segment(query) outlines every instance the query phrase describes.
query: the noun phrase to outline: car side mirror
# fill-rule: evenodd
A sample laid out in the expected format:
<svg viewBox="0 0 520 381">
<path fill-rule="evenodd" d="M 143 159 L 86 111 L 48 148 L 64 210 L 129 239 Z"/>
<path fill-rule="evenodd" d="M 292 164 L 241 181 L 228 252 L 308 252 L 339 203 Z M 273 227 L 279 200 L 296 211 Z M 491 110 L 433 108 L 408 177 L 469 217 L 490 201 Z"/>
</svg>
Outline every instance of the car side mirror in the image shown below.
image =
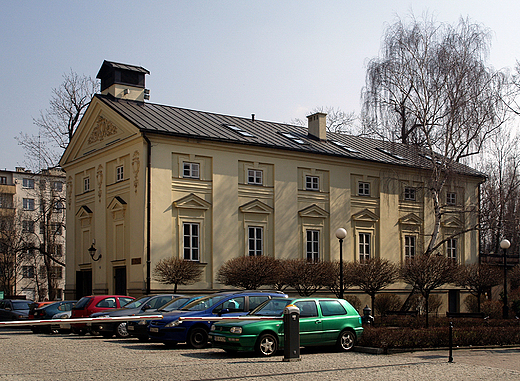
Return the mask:
<svg viewBox="0 0 520 381">
<path fill-rule="evenodd" d="M 224 314 L 230 313 L 230 310 L 226 308 L 227 309 L 221 309 L 223 310 L 219 311 L 218 316 L 222 316 Z"/>
<path fill-rule="evenodd" d="M 152 308 L 153 307 L 149 304 L 145 304 L 142 309 L 143 310 L 147 310 Z"/>
</svg>

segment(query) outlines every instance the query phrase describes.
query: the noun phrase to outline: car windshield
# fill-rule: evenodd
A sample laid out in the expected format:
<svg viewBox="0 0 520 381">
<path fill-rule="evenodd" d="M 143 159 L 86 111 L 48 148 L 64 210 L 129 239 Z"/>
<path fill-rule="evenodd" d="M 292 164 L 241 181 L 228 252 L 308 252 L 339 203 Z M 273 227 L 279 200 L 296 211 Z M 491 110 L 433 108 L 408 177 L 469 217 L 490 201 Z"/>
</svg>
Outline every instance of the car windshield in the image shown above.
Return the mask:
<svg viewBox="0 0 520 381">
<path fill-rule="evenodd" d="M 138 308 L 140 307 L 148 301 L 151 297 L 149 296 L 144 296 L 140 298 L 129 303 L 124 305 L 124 308 Z"/>
<path fill-rule="evenodd" d="M 292 301 L 285 298 L 283 299 L 272 299 L 260 305 L 254 310 L 249 315 L 264 316 L 281 316 L 286 306 Z"/>
<path fill-rule="evenodd" d="M 29 305 L 33 303 L 32 301 L 13 301 L 13 308 L 16 310 L 28 310 L 30 309 Z"/>
<path fill-rule="evenodd" d="M 176 310 L 183 306 L 183 305 L 192 298 L 189 297 L 181 297 L 173 300 L 162 306 L 159 310 L 160 311 L 171 311 Z"/>
<path fill-rule="evenodd" d="M 201 311 L 205 310 L 214 306 L 219 302 L 230 296 L 228 295 L 217 295 L 213 296 L 208 296 L 194 301 L 185 306 L 180 310 L 187 311 Z"/>
<path fill-rule="evenodd" d="M 82 297 L 78 302 L 73 308 L 74 309 L 82 309 L 86 307 L 88 305 L 92 298 L 90 297 Z"/>
</svg>

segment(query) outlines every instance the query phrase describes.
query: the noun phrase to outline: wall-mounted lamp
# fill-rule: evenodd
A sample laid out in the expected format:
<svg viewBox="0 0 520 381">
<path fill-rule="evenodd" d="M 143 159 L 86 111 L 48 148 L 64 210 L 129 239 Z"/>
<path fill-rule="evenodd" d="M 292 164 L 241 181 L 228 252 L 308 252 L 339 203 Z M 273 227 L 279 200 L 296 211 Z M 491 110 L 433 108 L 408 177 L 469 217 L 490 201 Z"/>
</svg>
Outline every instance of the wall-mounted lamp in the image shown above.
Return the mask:
<svg viewBox="0 0 520 381">
<path fill-rule="evenodd" d="M 89 254 L 91 257 L 93 261 L 99 261 L 101 258 L 102 257 L 101 253 L 99 253 L 97 259 L 95 257 L 97 249 L 94 246 L 95 242 L 94 239 L 91 246 L 88 250 Z"/>
</svg>

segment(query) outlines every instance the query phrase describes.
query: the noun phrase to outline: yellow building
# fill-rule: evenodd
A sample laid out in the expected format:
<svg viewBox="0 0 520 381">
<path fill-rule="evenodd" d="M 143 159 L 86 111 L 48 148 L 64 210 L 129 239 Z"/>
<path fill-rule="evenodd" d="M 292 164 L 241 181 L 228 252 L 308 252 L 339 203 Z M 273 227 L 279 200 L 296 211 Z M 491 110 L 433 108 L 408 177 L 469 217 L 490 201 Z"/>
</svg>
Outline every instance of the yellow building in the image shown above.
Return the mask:
<svg viewBox="0 0 520 381">
<path fill-rule="evenodd" d="M 61 161 L 67 175 L 67 298 L 92 293 L 126 293 L 137 295 L 172 288 L 154 281 L 151 272 L 158 261 L 171 256 L 197 261 L 204 270 L 202 281 L 185 289 L 212 291 L 224 288 L 215 279 L 219 267 L 230 258 L 248 255 L 266 255 L 278 258 L 307 258 L 311 260 L 339 260 L 339 244 L 334 232 L 342 226 L 348 233 L 343 245 L 344 260 L 354 261 L 368 257 L 382 257 L 400 263 L 424 249 L 424 235 L 430 233 L 433 222 L 432 205 L 424 186 L 428 177 L 428 160 L 415 149 L 399 144 L 326 132 L 326 114 L 318 113 L 308 117 L 308 128 L 247 118 L 236 117 L 154 104 L 146 102 L 145 75 L 150 73 L 144 68 L 105 61 L 98 74 L 101 84 L 101 94 L 94 97 Z M 456 183 L 448 184 L 444 202 L 455 212 L 478 206 L 478 186 L 483 176 L 470 168 L 460 165 Z M 478 233 L 471 231 L 449 241 L 445 247 L 446 253 L 461 263 L 475 263 L 478 253 Z M 475 225 L 477 216 L 460 212 L 443 221 L 442 236 Z M 88 248 L 96 250 L 92 259 Z"/>
</svg>

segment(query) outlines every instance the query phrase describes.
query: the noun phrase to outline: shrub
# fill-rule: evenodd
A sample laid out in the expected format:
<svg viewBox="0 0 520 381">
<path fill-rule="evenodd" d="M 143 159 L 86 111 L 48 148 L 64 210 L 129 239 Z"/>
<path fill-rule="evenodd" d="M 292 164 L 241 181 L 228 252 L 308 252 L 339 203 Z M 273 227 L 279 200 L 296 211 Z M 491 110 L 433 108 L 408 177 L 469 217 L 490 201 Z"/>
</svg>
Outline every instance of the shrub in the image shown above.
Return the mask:
<svg viewBox="0 0 520 381">
<path fill-rule="evenodd" d="M 387 311 L 394 311 L 400 308 L 402 303 L 401 299 L 398 295 L 391 293 L 386 293 L 375 296 L 374 306 L 375 310 L 379 315 L 383 315 Z"/>
<path fill-rule="evenodd" d="M 177 293 L 177 285 L 186 285 L 195 283 L 200 279 L 203 271 L 197 262 L 185 260 L 179 258 L 175 258 L 166 258 L 159 261 L 156 265 L 153 271 L 154 279 L 161 283 L 174 285 L 174 293 Z"/>
<path fill-rule="evenodd" d="M 493 319 L 500 319 L 502 316 L 502 308 L 503 304 L 501 302 L 494 300 L 485 300 L 481 305 L 481 309 L 483 313 L 487 316 L 488 316 Z"/>
<path fill-rule="evenodd" d="M 263 256 L 244 256 L 231 259 L 225 262 L 218 271 L 217 276 L 217 281 L 223 284 L 245 289 L 256 289 L 265 285 L 273 285 L 277 276 L 277 267 L 274 257 Z"/>
<path fill-rule="evenodd" d="M 360 298 L 355 295 L 345 295 L 344 298 L 346 300 L 353 306 L 360 315 L 362 315 L 362 304 Z"/>
</svg>

